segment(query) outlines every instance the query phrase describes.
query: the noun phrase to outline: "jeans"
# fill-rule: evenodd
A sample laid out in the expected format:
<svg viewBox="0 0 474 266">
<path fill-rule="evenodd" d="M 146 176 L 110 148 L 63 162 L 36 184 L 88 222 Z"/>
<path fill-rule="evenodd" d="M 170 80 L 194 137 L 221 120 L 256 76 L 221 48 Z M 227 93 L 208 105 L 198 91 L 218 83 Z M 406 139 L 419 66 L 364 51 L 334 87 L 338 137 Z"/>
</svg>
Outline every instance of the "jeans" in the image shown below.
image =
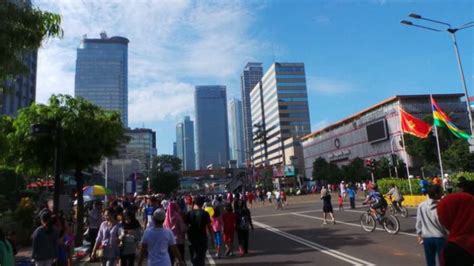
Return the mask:
<svg viewBox="0 0 474 266">
<path fill-rule="evenodd" d="M 205 265 L 205 261 L 207 248 L 207 238 L 205 239 L 194 241 L 190 241 L 191 245 L 189 246 L 191 258 L 192 265 L 195 266 L 203 266 Z"/>
<path fill-rule="evenodd" d="M 438 238 L 434 237 L 432 238 L 423 238 L 423 244 L 425 252 L 425 256 L 426 260 L 428 266 L 436 266 L 436 259 L 437 255 L 439 257 L 444 246 L 446 242 L 446 238 Z"/>
<path fill-rule="evenodd" d="M 355 209 L 355 197 L 349 197 L 351 209 Z"/>
</svg>

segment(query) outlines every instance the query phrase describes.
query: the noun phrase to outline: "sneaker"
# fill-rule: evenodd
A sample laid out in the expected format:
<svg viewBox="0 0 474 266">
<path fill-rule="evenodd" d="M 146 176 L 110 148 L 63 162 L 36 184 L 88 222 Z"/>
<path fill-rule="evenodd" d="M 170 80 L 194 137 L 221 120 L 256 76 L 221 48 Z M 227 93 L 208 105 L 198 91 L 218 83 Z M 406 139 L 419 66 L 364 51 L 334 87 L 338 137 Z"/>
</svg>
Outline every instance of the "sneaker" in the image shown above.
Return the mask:
<svg viewBox="0 0 474 266">
<path fill-rule="evenodd" d="M 326 225 L 327 223 L 327 221 L 325 221 L 324 220 L 323 225 Z"/>
<path fill-rule="evenodd" d="M 333 223 L 334 224 L 336 224 L 336 220 L 334 218 Z"/>
</svg>

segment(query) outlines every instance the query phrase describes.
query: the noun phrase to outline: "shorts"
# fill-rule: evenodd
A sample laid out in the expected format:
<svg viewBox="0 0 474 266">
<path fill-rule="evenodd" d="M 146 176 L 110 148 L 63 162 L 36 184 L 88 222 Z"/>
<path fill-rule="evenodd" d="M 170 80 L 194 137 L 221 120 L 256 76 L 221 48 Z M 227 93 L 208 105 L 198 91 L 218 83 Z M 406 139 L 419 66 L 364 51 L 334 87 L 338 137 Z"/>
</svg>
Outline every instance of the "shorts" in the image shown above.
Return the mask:
<svg viewBox="0 0 474 266">
<path fill-rule="evenodd" d="M 222 234 L 219 230 L 219 232 L 214 232 L 214 241 L 216 246 L 221 246 L 222 242 Z"/>
<path fill-rule="evenodd" d="M 323 208 L 323 212 L 328 213 L 332 213 L 333 211 L 333 209 L 331 205 L 324 205 Z"/>
<path fill-rule="evenodd" d="M 229 233 L 230 232 L 225 232 L 223 236 L 223 239 L 225 243 L 232 243 L 234 239 L 234 236 L 235 232 Z"/>
</svg>

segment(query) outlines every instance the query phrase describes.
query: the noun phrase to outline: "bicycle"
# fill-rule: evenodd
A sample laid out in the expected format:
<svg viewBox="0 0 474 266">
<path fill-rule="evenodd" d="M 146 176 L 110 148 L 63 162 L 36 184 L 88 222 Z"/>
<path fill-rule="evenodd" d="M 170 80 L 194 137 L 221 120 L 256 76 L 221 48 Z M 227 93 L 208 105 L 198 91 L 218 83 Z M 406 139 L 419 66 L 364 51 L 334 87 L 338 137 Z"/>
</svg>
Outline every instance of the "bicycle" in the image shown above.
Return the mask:
<svg viewBox="0 0 474 266">
<path fill-rule="evenodd" d="M 388 204 L 390 213 L 393 215 L 401 214 L 400 215 L 401 217 L 406 218 L 408 217 L 408 209 L 405 207 L 400 204 L 402 203 L 399 203 L 399 206 L 395 206 L 390 196 L 388 199 Z"/>
<path fill-rule="evenodd" d="M 360 220 L 360 224 L 363 230 L 367 232 L 373 232 L 376 227 L 376 221 L 378 221 L 383 227 L 386 232 L 390 234 L 397 234 L 400 229 L 400 225 L 399 221 L 397 217 L 391 214 L 387 215 L 378 213 L 381 217 L 378 217 L 372 213 L 370 207 L 366 212 L 361 215 Z"/>
</svg>

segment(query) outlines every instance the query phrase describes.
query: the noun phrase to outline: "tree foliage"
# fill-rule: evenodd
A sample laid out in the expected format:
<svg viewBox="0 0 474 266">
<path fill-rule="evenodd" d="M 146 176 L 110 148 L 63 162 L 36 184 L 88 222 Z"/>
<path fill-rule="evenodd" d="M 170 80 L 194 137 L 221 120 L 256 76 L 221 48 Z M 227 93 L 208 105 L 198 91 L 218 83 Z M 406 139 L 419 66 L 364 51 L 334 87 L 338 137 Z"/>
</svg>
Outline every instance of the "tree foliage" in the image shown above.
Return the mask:
<svg viewBox="0 0 474 266">
<path fill-rule="evenodd" d="M 22 62 L 22 56 L 25 51 L 30 51 L 39 48 L 43 40 L 50 37 L 63 37 L 63 32 L 60 26 L 61 22 L 60 15 L 29 7 L 24 4 L 15 4 L 10 1 L 2 0 L 0 6 L 0 82 L 8 78 L 25 72 L 26 68 Z"/>
<path fill-rule="evenodd" d="M 53 167 L 54 153 L 54 146 L 58 145 L 62 170 L 73 170 L 75 175 L 78 204 L 77 221 L 83 221 L 83 204 L 82 189 L 84 182 L 82 175 L 82 171 L 87 168 L 99 164 L 104 156 L 114 155 L 120 143 L 127 141 L 118 112 L 106 111 L 82 98 L 76 98 L 66 95 L 53 95 L 49 100 L 48 105 L 34 104 L 29 107 L 22 109 L 13 124 L 14 132 L 9 135 L 9 140 L 13 147 L 13 152 L 20 169 L 25 170 L 32 167 L 45 171 Z M 30 127 L 34 124 L 41 124 L 50 130 L 45 134 L 33 134 Z M 79 222 L 76 231 L 77 243 L 81 243 L 82 239 L 83 224 Z"/>
<path fill-rule="evenodd" d="M 179 187 L 179 176 L 178 172 L 181 168 L 181 159 L 175 156 L 166 154 L 164 155 L 159 155 L 153 159 L 150 180 L 151 187 L 153 192 L 168 194 L 178 189 Z M 171 172 L 165 172 L 166 165 L 171 166 Z"/>
<path fill-rule="evenodd" d="M 370 174 L 364 164 L 364 161 L 360 158 L 354 158 L 350 163 L 339 168 L 335 162 L 328 163 L 324 158 L 320 157 L 313 162 L 313 180 L 324 180 L 330 183 L 335 183 L 339 182 L 343 180 L 352 182 L 365 180 L 369 178 Z"/>
</svg>

